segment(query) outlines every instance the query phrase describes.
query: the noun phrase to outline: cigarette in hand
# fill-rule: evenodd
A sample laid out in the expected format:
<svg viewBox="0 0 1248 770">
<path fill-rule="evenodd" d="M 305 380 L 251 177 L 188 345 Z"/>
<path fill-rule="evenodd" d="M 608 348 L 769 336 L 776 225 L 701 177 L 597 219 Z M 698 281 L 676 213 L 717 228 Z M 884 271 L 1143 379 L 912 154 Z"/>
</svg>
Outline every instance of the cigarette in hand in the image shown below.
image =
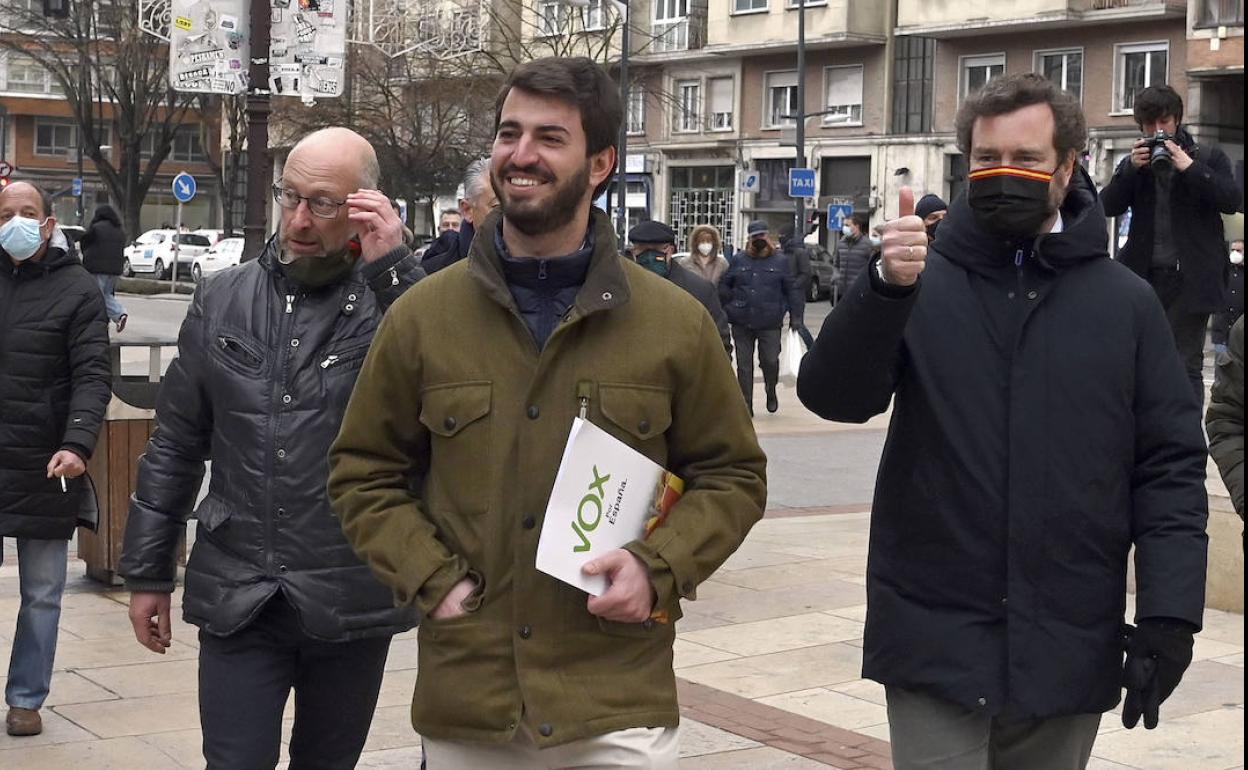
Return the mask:
<svg viewBox="0 0 1248 770">
<path fill-rule="evenodd" d="M 60 476 L 60 485 L 63 493 L 67 493 L 67 484 L 64 476 Z"/>
</svg>

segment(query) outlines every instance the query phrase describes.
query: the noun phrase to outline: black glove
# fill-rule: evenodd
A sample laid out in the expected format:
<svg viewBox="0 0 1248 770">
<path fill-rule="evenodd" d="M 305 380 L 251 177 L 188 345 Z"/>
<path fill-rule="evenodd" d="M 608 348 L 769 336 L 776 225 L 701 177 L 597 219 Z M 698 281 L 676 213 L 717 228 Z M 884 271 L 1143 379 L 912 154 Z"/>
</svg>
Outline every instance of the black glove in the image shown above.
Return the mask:
<svg viewBox="0 0 1248 770">
<path fill-rule="evenodd" d="M 1153 729 L 1158 725 L 1160 704 L 1168 698 L 1177 686 L 1192 660 L 1195 628 L 1187 622 L 1165 618 L 1148 618 L 1139 621 L 1138 628 L 1127 626 L 1126 653 L 1122 682 L 1126 692 L 1122 715 L 1123 724 L 1128 729 L 1134 728 L 1142 715 L 1146 729 Z"/>
</svg>

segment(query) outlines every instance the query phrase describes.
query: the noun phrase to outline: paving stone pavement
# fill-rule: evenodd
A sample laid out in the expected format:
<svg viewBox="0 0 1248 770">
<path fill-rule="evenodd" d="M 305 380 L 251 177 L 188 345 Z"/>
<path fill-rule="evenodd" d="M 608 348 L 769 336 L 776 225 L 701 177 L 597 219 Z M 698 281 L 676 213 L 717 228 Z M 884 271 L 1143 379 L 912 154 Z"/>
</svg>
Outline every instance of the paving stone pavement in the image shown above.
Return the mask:
<svg viewBox="0 0 1248 770">
<path fill-rule="evenodd" d="M 674 652 L 683 712 L 681 770 L 859 770 L 889 768 L 888 729 L 882 686 L 860 678 L 869 500 L 886 420 L 880 417 L 862 426 L 829 426 L 800 409 L 789 386 L 781 387 L 782 409 L 776 416 L 761 413 L 755 422 L 771 459 L 769 515 L 687 607 Z M 165 656 L 154 656 L 134 642 L 126 615 L 127 594 L 86 580 L 81 563 L 71 559 L 56 667 L 41 737 L 16 739 L 0 734 L 0 769 L 79 770 L 202 768 L 196 704 L 196 629 L 175 621 L 173 646 Z M 1208 610 L 1188 677 L 1164 707 L 1160 728 L 1124 731 L 1116 713 L 1105 715 L 1090 770 L 1239 770 L 1244 768 L 1244 627 L 1242 615 Z M 376 714 L 359 768 L 414 770 L 419 764 L 419 739 L 408 723 L 408 705 L 416 674 L 415 631 L 395 638 Z M 0 576 L 0 660 L 7 660 L 19 601 L 14 541 L 6 540 Z M 288 710 L 284 733 L 288 739 L 292 713 Z"/>
</svg>

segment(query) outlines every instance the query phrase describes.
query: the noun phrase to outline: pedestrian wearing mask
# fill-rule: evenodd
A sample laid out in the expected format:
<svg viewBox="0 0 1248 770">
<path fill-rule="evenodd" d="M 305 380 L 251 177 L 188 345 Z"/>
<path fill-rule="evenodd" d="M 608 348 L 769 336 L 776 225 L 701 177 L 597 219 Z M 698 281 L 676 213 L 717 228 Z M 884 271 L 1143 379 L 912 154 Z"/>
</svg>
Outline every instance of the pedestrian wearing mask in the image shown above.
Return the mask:
<svg viewBox="0 0 1248 770">
<path fill-rule="evenodd" d="M 1221 215 L 1238 211 L 1242 197 L 1227 154 L 1211 143 L 1198 145 L 1182 125 L 1183 102 L 1173 87 L 1162 85 L 1146 88 L 1135 97 L 1134 118 L 1144 136 L 1137 140 L 1130 155 L 1122 160 L 1101 196 L 1106 216 L 1117 217 L 1132 209 L 1128 239 L 1117 258 L 1151 284 L 1165 307 L 1172 335 L 1198 403 L 1204 401 L 1203 362 L 1205 336 L 1211 314 L 1225 310 L 1227 270 L 1226 246 Z"/>
<path fill-rule="evenodd" d="M 633 227 L 627 235 L 629 243 L 633 245 L 629 257 L 641 266 L 679 286 L 705 307 L 714 322 L 726 351 L 731 357 L 732 343 L 728 322 L 719 299 L 716 286 L 686 268 L 673 258 L 676 234 L 667 224 L 649 219 Z"/>
<path fill-rule="evenodd" d="M 676 260 L 681 266 L 693 272 L 716 287 L 721 277 L 728 268 L 728 261 L 722 253 L 722 241 L 718 229 L 710 225 L 702 224 L 692 229 L 688 240 L 690 253 Z"/>
<path fill-rule="evenodd" d="M 93 493 L 83 474 L 92 455 L 111 394 L 111 369 L 108 356 L 108 321 L 98 285 L 73 255 L 56 225 L 48 195 L 27 182 L 15 182 L 0 191 L 0 537 L 17 538 L 20 602 L 5 690 L 7 733 L 16 737 L 42 733 L 41 708 L 48 694 L 54 665 L 62 597 L 65 585 L 69 543 L 81 512 L 95 505 Z"/>
<path fill-rule="evenodd" d="M 1243 247 L 1243 239 L 1235 239 L 1230 245 L 1226 300 L 1223 310 L 1214 314 L 1211 327 L 1211 341 L 1218 356 L 1226 354 L 1230 327 L 1244 314 L 1244 291 L 1245 285 Z"/>
<path fill-rule="evenodd" d="M 767 222 L 757 220 L 750 223 L 747 229 L 749 239 L 746 247 L 735 254 L 719 285 L 719 293 L 731 325 L 738 380 L 745 401 L 753 415 L 753 379 L 755 347 L 758 351 L 758 365 L 764 377 L 767 410 L 773 413 L 778 410 L 777 384 L 779 379 L 779 357 L 781 350 L 781 331 L 785 313 L 803 302 L 785 256 L 776 250 L 769 238 Z"/>
<path fill-rule="evenodd" d="M 864 212 L 855 212 L 842 224 L 841 237 L 837 247 L 837 262 L 840 267 L 840 296 L 844 296 L 870 261 L 873 249 L 872 243 L 867 235 L 869 227 L 869 216 Z"/>
<path fill-rule="evenodd" d="M 922 219 L 928 236 L 929 243 L 935 240 L 937 230 L 941 221 L 946 216 L 948 207 L 944 200 L 935 194 L 929 193 L 920 198 L 915 207 L 915 215 Z"/>
<path fill-rule="evenodd" d="M 863 675 L 885 685 L 895 769 L 1081 770 L 1086 767 L 1103 713 L 1116 706 L 1125 685 L 1125 727 L 1157 726 L 1161 704 L 1176 687 L 1192 658 L 1193 636 L 1202 623 L 1206 568 L 1205 442 L 1156 294 L 1108 254 L 1108 229 L 1092 180 L 1078 163 L 1088 135 L 1078 100 L 1038 74 L 996 78 L 962 102 L 956 122 L 959 149 L 971 160 L 968 194 L 955 201 L 931 246 L 908 187 L 901 193 L 900 218 L 886 224 L 882 253 L 833 311 L 798 374 L 798 395 L 808 408 L 829 420 L 860 423 L 893 407 L 872 508 Z M 1134 547 L 1136 586 L 1135 628 L 1123 625 L 1128 560 Z"/>
</svg>

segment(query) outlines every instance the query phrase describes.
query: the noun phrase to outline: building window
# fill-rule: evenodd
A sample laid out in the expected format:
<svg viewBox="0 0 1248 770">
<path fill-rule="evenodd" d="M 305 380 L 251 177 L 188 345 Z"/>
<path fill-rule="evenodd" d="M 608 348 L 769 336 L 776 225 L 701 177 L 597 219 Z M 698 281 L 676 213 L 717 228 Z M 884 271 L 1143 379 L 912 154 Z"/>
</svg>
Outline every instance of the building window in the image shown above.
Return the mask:
<svg viewBox="0 0 1248 770">
<path fill-rule="evenodd" d="M 862 121 L 863 67 L 859 65 L 830 67 L 825 68 L 825 114 L 822 121 L 825 126 L 850 125 L 860 125 Z"/>
<path fill-rule="evenodd" d="M 734 83 L 732 77 L 715 77 L 708 80 L 708 128 L 712 131 L 731 131 L 734 127 L 733 117 L 734 113 Z"/>
<path fill-rule="evenodd" d="M 1038 72 L 1064 90 L 1081 99 L 1082 93 L 1083 56 L 1082 50 L 1061 50 L 1057 51 L 1041 51 L 1036 53 L 1036 68 Z"/>
<path fill-rule="evenodd" d="M 962 57 L 961 62 L 962 84 L 960 95 L 964 97 L 986 84 L 990 79 L 1002 75 L 1005 69 L 1005 53 L 987 55 Z"/>
<path fill-rule="evenodd" d="M 765 11 L 768 7 L 768 0 L 734 0 L 733 9 L 734 13 L 745 13 L 757 11 Z"/>
<path fill-rule="evenodd" d="M 542 37 L 555 37 L 564 33 L 566 22 L 566 10 L 568 6 L 561 2 L 542 2 L 537 5 L 538 20 L 537 18 L 538 35 Z"/>
<path fill-rule="evenodd" d="M 700 127 L 700 114 L 701 86 L 699 81 L 677 81 L 676 86 L 677 107 L 674 122 L 674 131 L 681 133 L 697 132 Z"/>
<path fill-rule="evenodd" d="M 1197 0 L 1196 28 L 1204 28 L 1222 26 L 1243 26 L 1243 0 Z"/>
<path fill-rule="evenodd" d="M 807 8 L 819 6 L 827 6 L 827 0 L 807 0 L 804 4 Z M 799 6 L 798 0 L 787 0 L 787 7 L 792 10 L 797 10 Z"/>
<path fill-rule="evenodd" d="M 77 136 L 77 124 L 70 122 L 58 121 L 36 118 L 35 154 L 45 156 L 59 156 L 63 157 L 76 154 L 78 145 Z"/>
<path fill-rule="evenodd" d="M 797 73 L 794 71 L 766 73 L 765 78 L 765 89 L 764 128 L 776 128 L 796 126 L 795 116 L 798 112 L 797 89 Z"/>
<path fill-rule="evenodd" d="M 1136 94 L 1150 86 L 1167 83 L 1168 51 L 1168 42 L 1156 43 L 1129 44 L 1116 46 L 1115 66 L 1116 70 L 1115 81 L 1114 108 L 1115 112 L 1129 112 L 1133 110 Z"/>
<path fill-rule="evenodd" d="M 932 122 L 933 76 L 934 68 L 935 40 L 928 38 L 906 36 L 897 38 L 895 48 L 893 94 L 892 133 L 930 133 Z"/>
<path fill-rule="evenodd" d="M 763 208 L 781 206 L 790 206 L 794 200 L 789 197 L 789 170 L 795 166 L 796 161 L 791 157 L 781 159 L 755 159 L 754 164 L 756 169 L 759 173 L 759 182 L 760 188 L 756 200 L 756 207 Z"/>
<path fill-rule="evenodd" d="M 599 31 L 606 28 L 606 12 L 604 4 L 605 0 L 589 0 L 589 4 L 581 9 L 583 28 L 587 31 Z"/>
<path fill-rule="evenodd" d="M 33 58 L 9 52 L 0 56 L 4 56 L 4 91 L 25 94 L 50 95 L 62 95 L 64 90 L 60 82 L 46 69 Z"/>
<path fill-rule="evenodd" d="M 200 131 L 198 127 L 192 126 L 181 126 L 176 129 L 166 160 L 185 162 L 202 162 L 208 160 L 200 141 Z M 141 148 L 140 157 L 146 159 L 152 156 L 156 138 L 152 132 L 143 137 Z"/>
<path fill-rule="evenodd" d="M 645 133 L 645 105 L 646 95 L 644 89 L 636 85 L 629 90 L 629 97 L 627 115 L 627 134 L 632 135 L 641 135 Z"/>
<path fill-rule="evenodd" d="M 655 0 L 654 5 L 653 36 L 652 48 L 654 52 L 681 51 L 689 49 L 689 0 Z"/>
</svg>

